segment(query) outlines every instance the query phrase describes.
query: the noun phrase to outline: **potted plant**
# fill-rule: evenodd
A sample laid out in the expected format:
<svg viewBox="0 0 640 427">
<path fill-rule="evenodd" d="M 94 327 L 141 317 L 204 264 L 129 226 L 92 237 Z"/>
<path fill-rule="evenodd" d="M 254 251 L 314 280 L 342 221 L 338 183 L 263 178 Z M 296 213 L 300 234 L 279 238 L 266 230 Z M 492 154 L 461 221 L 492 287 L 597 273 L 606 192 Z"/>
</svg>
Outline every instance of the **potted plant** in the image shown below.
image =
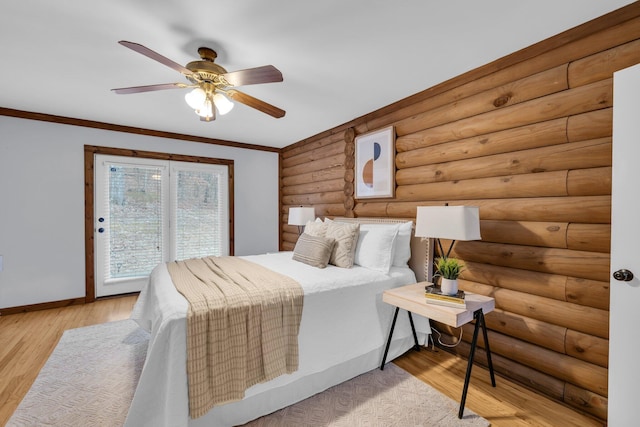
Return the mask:
<svg viewBox="0 0 640 427">
<path fill-rule="evenodd" d="M 448 295 L 455 295 L 458 291 L 458 277 L 462 272 L 464 268 L 464 264 L 462 261 L 455 258 L 449 258 L 443 257 L 441 258 L 436 258 L 434 264 L 436 268 L 436 275 L 441 277 L 441 283 L 440 285 L 442 293 Z"/>
</svg>

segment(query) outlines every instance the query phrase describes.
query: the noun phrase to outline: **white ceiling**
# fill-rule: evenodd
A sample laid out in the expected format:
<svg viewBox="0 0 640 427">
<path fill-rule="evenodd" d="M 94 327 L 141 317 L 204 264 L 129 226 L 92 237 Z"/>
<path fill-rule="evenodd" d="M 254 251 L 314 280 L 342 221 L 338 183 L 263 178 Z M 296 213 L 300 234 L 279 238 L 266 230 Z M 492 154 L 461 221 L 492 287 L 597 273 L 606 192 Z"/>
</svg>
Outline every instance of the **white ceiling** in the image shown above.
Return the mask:
<svg viewBox="0 0 640 427">
<path fill-rule="evenodd" d="M 1 0 L 0 19 L 0 107 L 275 147 L 283 147 L 346 122 L 630 3 L 626 0 L 545 0 L 527 1 L 501 0 L 326 0 L 318 1 L 288 0 L 159 0 L 64 0 Z M 187 81 L 179 73 L 116 43 L 121 39 L 139 43 L 182 65 L 198 58 L 197 47 L 208 46 L 219 52 L 216 62 L 231 71 L 271 64 L 283 72 L 284 82 L 241 87 L 242 91 L 288 111 L 284 118 L 276 119 L 238 103 L 229 114 L 209 123 L 201 122 L 184 101 L 185 89 L 126 95 L 112 93 L 111 88 Z"/>
</svg>

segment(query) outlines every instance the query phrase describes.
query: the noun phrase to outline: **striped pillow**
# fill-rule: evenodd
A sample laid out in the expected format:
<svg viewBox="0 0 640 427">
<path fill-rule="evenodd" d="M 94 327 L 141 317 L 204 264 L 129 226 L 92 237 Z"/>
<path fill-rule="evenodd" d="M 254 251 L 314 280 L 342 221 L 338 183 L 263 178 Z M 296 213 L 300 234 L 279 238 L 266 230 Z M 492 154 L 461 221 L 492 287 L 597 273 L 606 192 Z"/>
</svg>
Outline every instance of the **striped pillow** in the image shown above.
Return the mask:
<svg viewBox="0 0 640 427">
<path fill-rule="evenodd" d="M 304 232 L 298 239 L 293 252 L 293 260 L 295 260 L 319 268 L 326 268 L 336 241 L 333 239 L 317 236 L 312 236 Z"/>
</svg>

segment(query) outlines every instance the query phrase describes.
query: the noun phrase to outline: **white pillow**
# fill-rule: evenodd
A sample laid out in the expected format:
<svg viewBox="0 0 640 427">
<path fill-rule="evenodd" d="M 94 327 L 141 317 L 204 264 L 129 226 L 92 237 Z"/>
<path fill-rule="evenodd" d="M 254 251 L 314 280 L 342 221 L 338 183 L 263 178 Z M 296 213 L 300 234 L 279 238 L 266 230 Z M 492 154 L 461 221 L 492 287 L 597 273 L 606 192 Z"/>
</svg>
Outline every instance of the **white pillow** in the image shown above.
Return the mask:
<svg viewBox="0 0 640 427">
<path fill-rule="evenodd" d="M 367 268 L 385 273 L 388 273 L 393 261 L 393 253 L 395 240 L 398 234 L 400 224 L 361 224 L 359 236 L 355 254 L 354 263 Z"/>
<path fill-rule="evenodd" d="M 308 221 L 305 226 L 304 231 L 306 234 L 317 237 L 325 237 L 327 228 L 327 224 L 322 222 L 322 221 L 319 217 L 314 221 Z"/>
<path fill-rule="evenodd" d="M 411 236 L 413 225 L 412 220 L 404 223 L 400 224 L 397 237 L 396 236 L 392 265 L 399 267 L 407 267 L 411 255 L 411 249 L 410 245 L 411 241 Z"/>
</svg>

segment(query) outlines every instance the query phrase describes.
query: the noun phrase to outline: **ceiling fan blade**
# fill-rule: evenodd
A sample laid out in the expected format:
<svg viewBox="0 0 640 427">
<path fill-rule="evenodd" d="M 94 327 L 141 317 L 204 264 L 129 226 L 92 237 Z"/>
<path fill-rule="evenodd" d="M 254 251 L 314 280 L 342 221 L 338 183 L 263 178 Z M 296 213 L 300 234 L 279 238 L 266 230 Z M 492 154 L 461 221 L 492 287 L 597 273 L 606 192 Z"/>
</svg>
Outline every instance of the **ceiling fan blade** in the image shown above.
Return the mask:
<svg viewBox="0 0 640 427">
<path fill-rule="evenodd" d="M 169 83 L 165 84 L 158 84 L 141 86 L 122 88 L 110 89 L 118 94 L 127 94 L 147 92 L 154 91 L 179 88 L 195 87 L 198 85 L 189 85 L 181 83 Z"/>
<path fill-rule="evenodd" d="M 264 66 L 248 69 L 231 72 L 222 75 L 227 82 L 234 86 L 238 86 L 276 82 L 282 82 L 283 78 L 282 74 L 278 69 L 271 65 Z"/>
<path fill-rule="evenodd" d="M 135 51 L 150 58 L 167 66 L 185 75 L 193 75 L 192 71 L 173 61 L 142 45 L 137 43 L 126 41 L 119 41 L 118 43 Z"/>
<path fill-rule="evenodd" d="M 258 99 L 239 91 L 231 89 L 233 90 L 226 91 L 225 94 L 234 100 L 256 109 L 264 113 L 276 118 L 280 118 L 285 115 L 285 111 L 279 108 Z"/>
</svg>

